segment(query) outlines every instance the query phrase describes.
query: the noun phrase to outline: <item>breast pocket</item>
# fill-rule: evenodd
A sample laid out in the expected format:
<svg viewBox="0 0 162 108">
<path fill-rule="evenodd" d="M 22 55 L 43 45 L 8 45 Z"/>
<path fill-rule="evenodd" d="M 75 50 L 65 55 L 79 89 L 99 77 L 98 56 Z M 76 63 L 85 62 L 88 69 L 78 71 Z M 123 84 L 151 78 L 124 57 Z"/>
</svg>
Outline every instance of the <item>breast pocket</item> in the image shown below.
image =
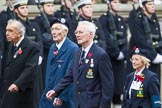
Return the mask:
<svg viewBox="0 0 162 108">
<path fill-rule="evenodd" d="M 64 60 L 57 60 L 57 64 L 58 68 L 61 68 L 64 62 Z"/>
</svg>

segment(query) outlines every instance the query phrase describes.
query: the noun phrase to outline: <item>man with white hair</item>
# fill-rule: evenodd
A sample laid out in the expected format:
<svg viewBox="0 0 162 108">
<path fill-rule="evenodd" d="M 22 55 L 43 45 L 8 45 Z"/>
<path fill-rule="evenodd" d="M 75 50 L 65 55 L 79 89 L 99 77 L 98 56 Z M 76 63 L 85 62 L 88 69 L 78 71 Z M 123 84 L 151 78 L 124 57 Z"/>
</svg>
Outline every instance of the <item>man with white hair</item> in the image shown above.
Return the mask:
<svg viewBox="0 0 162 108">
<path fill-rule="evenodd" d="M 0 106 L 0 108 L 37 108 L 38 103 L 37 100 L 37 91 L 38 82 L 36 81 L 38 74 L 38 68 L 39 50 L 38 45 L 34 42 L 25 37 L 25 29 L 24 25 L 20 22 L 16 20 L 12 20 L 9 20 L 6 29 L 6 38 L 9 43 L 8 53 L 7 56 L 7 60 L 4 68 L 4 72 L 2 72 L 0 76 L 2 79 L 2 83 L 0 83 L 0 89 L 2 89 L 1 96 L 2 96 L 2 100 Z"/>
<path fill-rule="evenodd" d="M 111 100 L 113 92 L 114 84 L 113 77 L 112 68 L 109 57 L 105 51 L 93 42 L 94 34 L 95 36 L 96 27 L 92 22 L 84 21 L 80 21 L 75 32 L 78 44 L 81 45 L 81 49 L 78 50 L 75 54 L 72 63 L 69 70 L 62 80 L 52 89 L 47 92 L 46 97 L 51 100 L 54 96 L 59 96 L 62 91 L 71 84 L 73 83 L 74 87 L 75 108 L 110 108 L 111 106 Z"/>
<path fill-rule="evenodd" d="M 58 104 L 59 108 L 74 108 L 73 91 L 73 86 L 71 85 L 63 92 L 57 97 L 52 99 L 52 101 L 47 99 L 46 97 L 46 93 L 54 87 L 52 86 L 56 86 L 60 80 L 66 73 L 69 68 L 70 65 L 74 56 L 74 52 L 78 49 L 78 46 L 67 37 L 67 36 L 69 24 L 64 18 L 57 19 L 55 18 L 51 21 L 50 26 L 51 24 L 51 33 L 55 42 L 51 47 L 48 55 L 46 71 L 45 82 L 45 89 L 41 97 L 39 108 L 58 108 L 57 106 Z"/>
</svg>

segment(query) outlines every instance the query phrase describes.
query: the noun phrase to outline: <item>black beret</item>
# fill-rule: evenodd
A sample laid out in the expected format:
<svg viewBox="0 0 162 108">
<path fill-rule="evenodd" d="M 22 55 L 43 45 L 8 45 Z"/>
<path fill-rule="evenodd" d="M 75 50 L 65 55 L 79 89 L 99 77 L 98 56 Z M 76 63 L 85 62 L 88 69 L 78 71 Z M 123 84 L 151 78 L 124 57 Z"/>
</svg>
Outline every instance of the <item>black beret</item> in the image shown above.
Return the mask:
<svg viewBox="0 0 162 108">
<path fill-rule="evenodd" d="M 64 18 L 53 18 L 51 22 L 50 21 L 50 26 L 51 26 L 56 23 L 59 23 L 65 25 L 68 29 L 69 27 L 69 22 Z"/>
<path fill-rule="evenodd" d="M 131 58 L 132 56 L 137 54 L 138 55 L 144 56 L 145 57 L 149 59 L 150 59 L 150 54 L 148 50 L 140 48 L 134 48 L 131 52 L 130 56 L 131 54 Z"/>
</svg>

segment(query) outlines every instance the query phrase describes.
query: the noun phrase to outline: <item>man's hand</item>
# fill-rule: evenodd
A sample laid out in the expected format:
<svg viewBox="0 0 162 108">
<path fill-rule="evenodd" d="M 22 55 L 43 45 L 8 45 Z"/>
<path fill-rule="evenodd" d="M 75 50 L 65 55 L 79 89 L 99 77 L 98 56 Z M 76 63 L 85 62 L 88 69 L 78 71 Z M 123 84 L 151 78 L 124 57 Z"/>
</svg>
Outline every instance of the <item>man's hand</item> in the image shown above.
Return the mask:
<svg viewBox="0 0 162 108">
<path fill-rule="evenodd" d="M 56 106 L 61 106 L 63 102 L 61 99 L 57 98 L 55 98 L 53 103 L 55 107 Z"/>
<path fill-rule="evenodd" d="M 54 90 L 51 90 L 47 92 L 46 95 L 47 99 L 51 99 L 50 100 L 55 96 L 56 96 L 56 94 Z"/>
<path fill-rule="evenodd" d="M 19 88 L 14 84 L 10 85 L 11 86 L 7 89 L 12 93 L 15 93 L 19 91 Z"/>
</svg>

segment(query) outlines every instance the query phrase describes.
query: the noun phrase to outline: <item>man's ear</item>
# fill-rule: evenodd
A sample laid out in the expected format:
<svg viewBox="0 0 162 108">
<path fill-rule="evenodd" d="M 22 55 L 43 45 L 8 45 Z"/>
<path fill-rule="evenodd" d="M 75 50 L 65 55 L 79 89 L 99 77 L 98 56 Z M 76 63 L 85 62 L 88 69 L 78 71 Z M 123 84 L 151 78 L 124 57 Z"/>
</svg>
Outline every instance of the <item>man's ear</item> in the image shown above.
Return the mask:
<svg viewBox="0 0 162 108">
<path fill-rule="evenodd" d="M 146 9 L 145 8 L 147 7 L 143 6 L 142 5 L 142 10 L 145 11 Z"/>
<path fill-rule="evenodd" d="M 65 35 L 68 34 L 68 29 L 64 29 L 63 31 Z"/>
<path fill-rule="evenodd" d="M 68 33 L 68 29 L 65 29 L 65 32 Z"/>
<path fill-rule="evenodd" d="M 22 32 L 19 32 L 18 35 L 18 37 L 22 37 Z"/>
<path fill-rule="evenodd" d="M 90 36 L 89 34 L 90 38 L 93 37 L 94 33 L 93 35 L 93 32 L 89 32 Z"/>
<path fill-rule="evenodd" d="M 82 8 L 78 9 L 79 16 L 80 15 L 84 14 L 83 13 Z"/>
</svg>

